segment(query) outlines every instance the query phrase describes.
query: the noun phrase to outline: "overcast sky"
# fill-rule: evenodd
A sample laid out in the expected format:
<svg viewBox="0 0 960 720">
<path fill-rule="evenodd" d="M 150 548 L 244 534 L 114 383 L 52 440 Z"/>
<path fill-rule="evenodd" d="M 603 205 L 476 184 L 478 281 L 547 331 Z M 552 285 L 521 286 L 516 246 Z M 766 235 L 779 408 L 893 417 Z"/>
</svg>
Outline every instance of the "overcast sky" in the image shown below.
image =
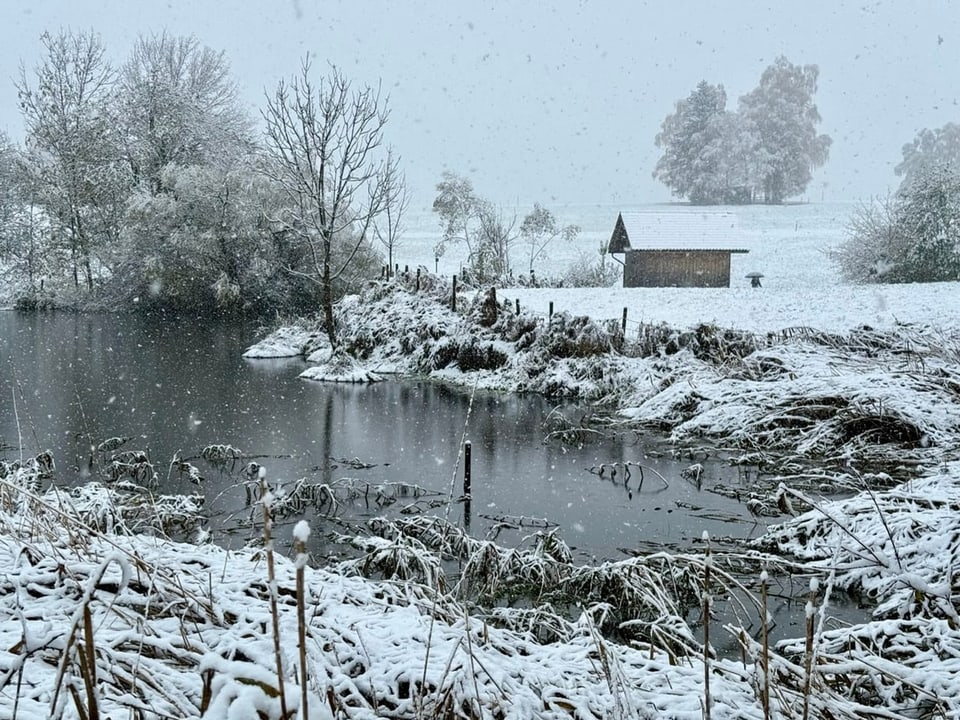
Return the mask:
<svg viewBox="0 0 960 720">
<path fill-rule="evenodd" d="M 114 60 L 123 61 L 137 35 L 165 30 L 178 35 L 194 35 L 203 43 L 226 53 L 245 102 L 257 116 L 266 90 L 297 71 L 304 53 L 314 54 L 318 71 L 335 62 L 355 83 L 382 83 L 390 94 L 391 115 L 386 137 L 399 153 L 417 206 L 429 206 L 442 170 L 470 175 L 479 195 L 506 205 L 589 203 L 635 204 L 670 200 L 669 191 L 650 176 L 660 153 L 653 141 L 663 119 L 702 80 L 726 86 L 729 109 L 758 83 L 762 71 L 781 53 L 795 64 L 818 64 L 821 75 L 816 99 L 823 121 L 819 129 L 834 139 L 828 164 L 816 173 L 805 199 L 854 202 L 895 189 L 901 148 L 919 129 L 959 121 L 960 6 L 950 0 L 855 2 L 828 0 L 789 2 L 654 0 L 456 2 L 452 0 L 399 0 L 392 2 L 308 0 L 7 0 L 0 29 L 0 103 L 0 127 L 18 141 L 23 133 L 13 86 L 22 61 L 30 70 L 41 57 L 40 33 L 65 28 L 98 31 Z"/>
</svg>

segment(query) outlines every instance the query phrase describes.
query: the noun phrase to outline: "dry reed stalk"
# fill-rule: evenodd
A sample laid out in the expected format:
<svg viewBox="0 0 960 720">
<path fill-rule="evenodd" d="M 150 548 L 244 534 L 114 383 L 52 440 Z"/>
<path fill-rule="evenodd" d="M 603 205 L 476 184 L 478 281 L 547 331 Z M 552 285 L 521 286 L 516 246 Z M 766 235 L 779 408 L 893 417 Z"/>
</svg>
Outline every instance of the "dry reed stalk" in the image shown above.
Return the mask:
<svg viewBox="0 0 960 720">
<path fill-rule="evenodd" d="M 59 708 L 60 691 L 63 686 L 67 668 L 71 660 L 71 650 L 75 645 L 87 697 L 87 708 L 84 708 L 76 688 L 71 684 L 67 686 L 80 717 L 99 720 L 99 709 L 96 693 L 96 656 L 93 636 L 92 617 L 89 607 L 96 589 L 109 565 L 115 561 L 121 566 L 122 578 L 115 592 L 120 593 L 126 588 L 130 579 L 130 568 L 121 556 L 112 556 L 105 559 L 94 573 L 90 575 L 78 609 L 74 614 L 56 676 L 54 693 L 50 708 L 52 717 L 59 717 L 63 708 Z M 78 638 L 78 633 L 82 622 L 85 636 L 82 646 Z"/>
<path fill-rule="evenodd" d="M 421 691 L 414 700 L 414 704 L 417 720 L 422 720 L 424 709 L 424 696 L 427 686 L 427 674 L 432 644 L 433 633 L 438 614 L 437 610 L 439 589 L 433 588 L 430 618 L 425 648 L 424 661 L 420 683 Z"/>
<path fill-rule="evenodd" d="M 270 610 L 272 622 L 274 649 L 278 683 L 278 690 L 281 708 L 281 717 L 288 718 L 280 637 L 279 616 L 272 537 L 272 519 L 270 505 L 270 496 L 267 489 L 265 479 L 266 471 L 262 466 L 259 471 L 259 478 L 261 495 L 260 500 L 263 511 L 263 534 L 267 563 Z"/>
<path fill-rule="evenodd" d="M 210 705 L 212 698 L 212 686 L 214 675 L 214 669 L 207 669 L 202 672 L 202 687 L 200 707 L 200 716 L 205 715 Z"/>
<path fill-rule="evenodd" d="M 482 717 L 483 708 L 481 702 L 481 698 L 477 678 L 477 670 L 475 666 L 475 658 L 472 644 L 470 622 L 470 618 L 466 603 L 463 604 L 464 623 L 464 628 L 466 640 L 466 650 L 469 662 L 471 675 L 473 683 L 474 694 L 477 707 L 477 717 Z"/>
<path fill-rule="evenodd" d="M 704 676 L 704 715 L 707 720 L 711 718 L 710 667 L 710 608 L 711 604 L 710 587 L 711 580 L 710 575 L 711 563 L 709 537 L 709 533 L 705 530 L 702 537 L 705 544 L 704 573 L 704 580 L 702 606 L 703 624 L 703 654 Z"/>
<path fill-rule="evenodd" d="M 770 693 L 769 672 L 770 662 L 768 626 L 769 621 L 768 606 L 768 573 L 764 570 L 760 574 L 761 590 L 761 639 L 762 645 L 761 668 L 763 674 L 761 688 L 761 699 L 763 710 L 764 720 L 770 720 Z"/>
<path fill-rule="evenodd" d="M 307 560 L 306 542 L 310 533 L 310 528 L 306 521 L 299 521 L 295 527 L 294 532 L 294 550 L 296 554 L 296 586 L 299 658 L 300 668 L 301 702 L 301 717 L 309 719 L 308 688 L 308 673 L 306 647 L 306 625 L 305 612 L 306 598 L 304 576 L 304 570 Z"/>
<path fill-rule="evenodd" d="M 814 620 L 816 612 L 816 602 L 819 585 L 818 579 L 815 577 L 810 579 L 810 593 L 808 601 L 805 607 L 805 643 L 804 666 L 803 699 L 803 709 L 802 716 L 803 720 L 808 720 L 809 716 L 810 696 L 812 683 L 814 636 Z"/>
<path fill-rule="evenodd" d="M 96 692 L 97 684 L 96 657 L 92 617 L 88 602 L 83 608 L 84 644 L 77 646 L 78 655 L 80 660 L 81 672 L 87 698 L 88 717 L 92 720 L 99 720 L 99 709 Z"/>
</svg>

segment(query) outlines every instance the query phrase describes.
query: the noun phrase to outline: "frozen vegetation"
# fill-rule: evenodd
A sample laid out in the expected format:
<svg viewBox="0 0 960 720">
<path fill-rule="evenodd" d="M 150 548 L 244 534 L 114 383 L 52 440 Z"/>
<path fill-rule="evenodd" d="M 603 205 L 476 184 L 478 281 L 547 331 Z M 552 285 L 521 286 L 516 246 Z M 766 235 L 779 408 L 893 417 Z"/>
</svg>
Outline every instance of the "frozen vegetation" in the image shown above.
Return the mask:
<svg viewBox="0 0 960 720">
<path fill-rule="evenodd" d="M 342 538 L 357 554 L 335 564 L 275 551 L 270 514 L 313 507 L 317 522 L 336 517 L 336 489 L 325 486 L 272 487 L 255 466 L 244 475 L 262 510 L 263 544 L 238 551 L 163 539 L 202 528 L 202 498 L 152 497 L 153 474 L 132 455 L 107 463 L 122 482 L 95 483 L 70 493 L 48 489 L 55 471 L 44 456 L 0 466 L 0 551 L 7 571 L 0 580 L 0 715 L 12 717 L 282 717 L 349 717 L 576 718 L 960 717 L 960 576 L 960 464 L 956 455 L 960 377 L 955 284 L 853 288 L 806 261 L 837 239 L 836 230 L 803 232 L 797 218 L 772 238 L 757 221 L 748 240 L 768 280 L 762 289 L 697 290 L 461 289 L 454 312 L 450 281 L 425 272 L 374 283 L 336 305 L 340 347 L 332 351 L 318 319 L 281 329 L 249 350 L 248 357 L 303 356 L 306 380 L 374 381 L 402 372 L 473 387 L 586 398 L 597 405 L 597 427 L 665 431 L 680 448 L 723 447 L 735 460 L 764 470 L 750 506 L 761 522 L 776 523 L 748 546 L 704 540 L 694 553 L 649 553 L 595 566 L 578 565 L 558 532 L 535 531 L 515 549 L 476 539 L 442 518 L 419 515 L 370 522 L 367 534 Z M 795 640 L 769 641 L 766 604 L 776 576 L 801 579 L 806 625 Z M 851 626 L 834 618 L 832 608 L 844 596 L 871 607 L 871 616 Z M 310 529 L 298 524 L 291 542 L 303 545 Z M 583 426 L 557 428 L 574 443 Z M 212 461 L 229 451 L 212 447 Z"/>
</svg>

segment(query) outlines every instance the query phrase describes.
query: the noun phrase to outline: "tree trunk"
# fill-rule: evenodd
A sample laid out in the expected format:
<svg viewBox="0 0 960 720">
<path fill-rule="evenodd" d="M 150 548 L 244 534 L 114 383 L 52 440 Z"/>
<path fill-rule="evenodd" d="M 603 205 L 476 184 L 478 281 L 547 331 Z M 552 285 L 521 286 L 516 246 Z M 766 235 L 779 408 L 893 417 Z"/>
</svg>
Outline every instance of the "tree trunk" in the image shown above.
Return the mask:
<svg viewBox="0 0 960 720">
<path fill-rule="evenodd" d="M 335 350 L 337 346 L 336 335 L 336 330 L 334 322 L 332 283 L 330 271 L 331 240 L 325 238 L 324 243 L 323 271 L 322 294 L 322 302 L 324 315 L 324 319 L 331 350 Z"/>
</svg>

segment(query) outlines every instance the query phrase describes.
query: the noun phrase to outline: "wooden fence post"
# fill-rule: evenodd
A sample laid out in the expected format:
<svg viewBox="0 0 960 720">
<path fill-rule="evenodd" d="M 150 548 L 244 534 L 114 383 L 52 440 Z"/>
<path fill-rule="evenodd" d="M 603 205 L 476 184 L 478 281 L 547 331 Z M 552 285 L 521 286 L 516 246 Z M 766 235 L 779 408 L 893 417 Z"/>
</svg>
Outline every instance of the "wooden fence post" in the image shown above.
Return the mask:
<svg viewBox="0 0 960 720">
<path fill-rule="evenodd" d="M 549 307 L 548 318 L 552 318 L 552 316 L 554 312 L 554 305 L 553 301 L 549 301 Z"/>
<path fill-rule="evenodd" d="M 626 335 L 627 321 L 628 310 L 625 306 L 622 313 L 622 332 L 625 338 Z"/>
<path fill-rule="evenodd" d="M 457 282 L 457 276 L 453 274 L 452 285 L 452 293 L 451 308 L 453 312 L 456 312 L 456 304 Z"/>
</svg>

